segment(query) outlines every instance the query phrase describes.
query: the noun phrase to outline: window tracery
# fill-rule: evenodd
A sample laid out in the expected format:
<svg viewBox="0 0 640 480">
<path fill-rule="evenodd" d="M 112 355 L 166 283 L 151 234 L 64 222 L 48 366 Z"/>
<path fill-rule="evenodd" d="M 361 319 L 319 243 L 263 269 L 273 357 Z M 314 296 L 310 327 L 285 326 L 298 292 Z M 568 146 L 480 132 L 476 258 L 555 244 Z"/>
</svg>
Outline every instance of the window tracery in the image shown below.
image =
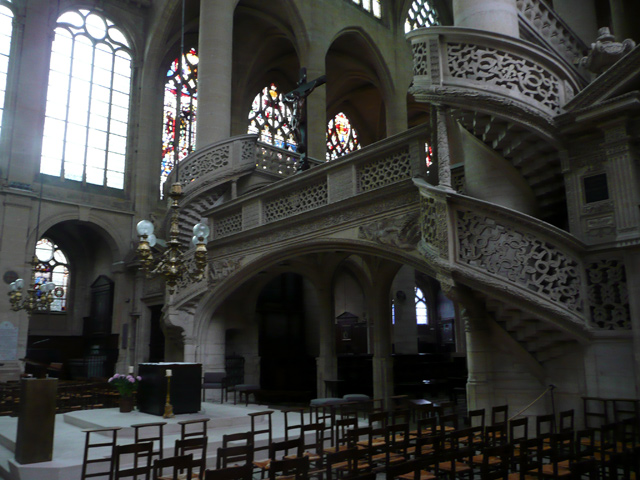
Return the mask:
<svg viewBox="0 0 640 480">
<path fill-rule="evenodd" d="M 423 293 L 419 287 L 415 287 L 415 299 L 416 321 L 417 325 L 428 325 L 428 315 L 427 302 L 425 297 Z"/>
<path fill-rule="evenodd" d="M 180 71 L 180 63 L 178 57 L 173 61 L 167 72 L 167 81 L 165 85 L 164 95 L 163 152 L 160 187 L 161 195 L 164 183 L 176 164 L 192 152 L 195 147 L 197 109 L 197 73 L 199 59 L 193 47 L 182 58 L 182 71 Z M 177 150 L 176 149 L 176 133 L 178 137 Z"/>
<path fill-rule="evenodd" d="M 381 18 L 381 0 L 352 0 L 353 3 L 359 6 L 377 18 Z"/>
<path fill-rule="evenodd" d="M 131 81 L 131 55 L 126 38 L 114 23 L 94 11 L 80 9 L 63 13 L 58 19 L 52 46 L 40 172 L 70 180 L 120 189 L 124 189 L 124 179 Z"/>
<path fill-rule="evenodd" d="M 35 286 L 38 297 L 40 294 L 40 287 L 48 283 L 53 282 L 57 287 L 54 291 L 54 299 L 50 307 L 50 311 L 57 312 L 65 312 L 67 308 L 67 304 L 69 280 L 68 260 L 64 253 L 55 243 L 48 239 L 43 237 L 37 242 L 35 252 L 38 262 L 35 273 Z"/>
<path fill-rule="evenodd" d="M 261 142 L 292 151 L 297 151 L 297 145 L 291 125 L 292 111 L 290 107 L 284 103 L 282 94 L 278 92 L 277 86 L 273 83 L 261 91 L 253 100 L 250 112 L 248 116 L 249 124 L 247 132 L 251 134 L 258 134 Z"/>
<path fill-rule="evenodd" d="M 8 72 L 9 58 L 10 53 L 13 24 L 13 12 L 9 5 L 9 1 L 0 0 L 0 132 L 1 134 L 2 121 L 4 110 Z"/>
<path fill-rule="evenodd" d="M 407 33 L 418 28 L 424 27 L 428 27 L 440 24 L 436 10 L 431 6 L 427 0 L 414 0 L 411 5 L 407 13 L 407 16 L 405 20 L 405 33 Z"/>
<path fill-rule="evenodd" d="M 341 112 L 328 122 L 326 138 L 327 138 L 327 144 L 326 161 L 332 160 L 362 148 L 359 142 L 357 131 L 352 126 L 347 116 Z"/>
</svg>

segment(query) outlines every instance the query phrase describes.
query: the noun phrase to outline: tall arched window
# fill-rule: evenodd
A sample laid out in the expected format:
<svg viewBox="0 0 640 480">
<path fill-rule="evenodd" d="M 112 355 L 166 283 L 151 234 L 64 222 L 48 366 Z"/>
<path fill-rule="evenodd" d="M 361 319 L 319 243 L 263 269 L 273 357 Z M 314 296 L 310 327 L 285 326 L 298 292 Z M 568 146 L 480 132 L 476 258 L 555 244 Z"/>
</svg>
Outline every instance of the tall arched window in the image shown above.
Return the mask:
<svg viewBox="0 0 640 480">
<path fill-rule="evenodd" d="M 332 119 L 328 122 L 327 135 L 327 144 L 326 161 L 332 160 L 361 148 L 358 138 L 357 132 L 352 126 L 348 118 L 344 113 L 340 112 Z"/>
<path fill-rule="evenodd" d="M 248 116 L 249 124 L 248 133 L 253 134 L 259 134 L 259 141 L 285 149 L 295 151 L 297 147 L 291 126 L 292 111 L 290 107 L 284 103 L 282 94 L 278 92 L 277 86 L 273 83 L 269 86 L 264 88 L 253 100 L 251 110 Z"/>
<path fill-rule="evenodd" d="M 360 6 L 365 10 L 370 13 L 377 18 L 381 18 L 381 0 L 352 0 L 352 2 Z"/>
<path fill-rule="evenodd" d="M 62 312 L 66 311 L 68 294 L 69 278 L 69 274 L 67 257 L 57 245 L 47 238 L 42 238 L 37 242 L 35 252 L 39 263 L 36 268 L 35 279 L 36 288 L 39 292 L 41 286 L 47 283 L 53 282 L 57 287 L 54 291 L 54 300 L 49 309 L 55 312 Z"/>
<path fill-rule="evenodd" d="M 1 135 L 2 120 L 4 111 L 6 87 L 8 74 L 8 68 L 11 45 L 13 13 L 9 6 L 10 2 L 5 0 L 0 0 L 0 133 Z"/>
<path fill-rule="evenodd" d="M 167 80 L 164 93 L 163 149 L 160 188 L 161 192 L 166 179 L 176 164 L 192 152 L 195 147 L 197 102 L 197 75 L 198 57 L 193 47 L 182 58 L 182 71 L 180 71 L 180 63 L 178 57 L 173 61 L 167 73 Z M 178 133 L 178 147 L 176 151 L 176 133 Z"/>
<path fill-rule="evenodd" d="M 423 293 L 419 287 L 415 287 L 415 296 L 416 318 L 416 323 L 419 325 L 428 325 L 428 312 L 426 299 Z"/>
<path fill-rule="evenodd" d="M 122 32 L 110 21 L 94 11 L 78 10 L 64 13 L 58 19 L 52 48 L 40 173 L 87 183 L 120 189 L 124 189 L 124 179 L 131 80 L 131 55 L 127 41 Z"/>
<path fill-rule="evenodd" d="M 421 27 L 427 27 L 440 24 L 437 13 L 431 6 L 427 0 L 414 0 L 409 8 L 405 22 L 405 33 Z"/>
</svg>

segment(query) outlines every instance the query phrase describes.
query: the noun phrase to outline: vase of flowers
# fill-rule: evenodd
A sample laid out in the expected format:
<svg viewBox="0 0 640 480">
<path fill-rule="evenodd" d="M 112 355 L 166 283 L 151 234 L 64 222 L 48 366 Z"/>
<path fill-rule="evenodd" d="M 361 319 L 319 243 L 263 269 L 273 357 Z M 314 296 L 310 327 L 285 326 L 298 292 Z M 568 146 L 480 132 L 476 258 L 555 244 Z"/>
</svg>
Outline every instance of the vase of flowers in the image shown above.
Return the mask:
<svg viewBox="0 0 640 480">
<path fill-rule="evenodd" d="M 134 400 L 133 396 L 137 389 L 139 381 L 142 380 L 140 376 L 116 374 L 107 381 L 117 389 L 120 396 L 120 400 L 119 404 L 120 408 L 120 412 L 127 413 L 133 411 Z"/>
</svg>

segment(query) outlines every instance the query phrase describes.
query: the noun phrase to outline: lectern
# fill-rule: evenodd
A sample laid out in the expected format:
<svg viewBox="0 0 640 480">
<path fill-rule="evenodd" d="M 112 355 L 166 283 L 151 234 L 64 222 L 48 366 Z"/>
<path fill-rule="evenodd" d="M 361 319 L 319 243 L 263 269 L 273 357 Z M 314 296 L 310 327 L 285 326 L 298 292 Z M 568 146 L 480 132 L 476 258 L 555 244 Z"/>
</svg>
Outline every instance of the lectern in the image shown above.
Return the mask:
<svg viewBox="0 0 640 480">
<path fill-rule="evenodd" d="M 21 380 L 21 392 L 15 452 L 15 460 L 21 464 L 25 464 L 52 461 L 56 405 L 56 397 L 58 380 L 51 378 L 44 379 L 26 378 Z"/>
<path fill-rule="evenodd" d="M 202 373 L 202 365 L 198 363 L 191 363 L 178 362 L 174 363 L 139 363 L 138 374 L 141 378 L 138 389 L 137 398 L 137 404 L 139 412 L 163 416 L 167 390 L 166 370 L 172 370 L 170 393 L 170 398 L 174 414 L 198 413 L 201 408 L 201 399 L 200 394 Z"/>
</svg>

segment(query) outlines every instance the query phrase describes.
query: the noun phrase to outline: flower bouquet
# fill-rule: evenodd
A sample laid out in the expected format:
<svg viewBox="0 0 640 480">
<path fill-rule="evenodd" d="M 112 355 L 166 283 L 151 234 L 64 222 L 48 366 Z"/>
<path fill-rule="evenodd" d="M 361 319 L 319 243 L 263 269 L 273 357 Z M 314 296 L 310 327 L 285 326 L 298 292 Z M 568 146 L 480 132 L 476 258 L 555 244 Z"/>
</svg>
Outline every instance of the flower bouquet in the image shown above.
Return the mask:
<svg viewBox="0 0 640 480">
<path fill-rule="evenodd" d="M 133 393 L 137 390 L 138 384 L 142 377 L 139 376 L 116 374 L 107 381 L 117 389 L 120 396 L 120 412 L 130 412 L 133 408 Z"/>
</svg>

